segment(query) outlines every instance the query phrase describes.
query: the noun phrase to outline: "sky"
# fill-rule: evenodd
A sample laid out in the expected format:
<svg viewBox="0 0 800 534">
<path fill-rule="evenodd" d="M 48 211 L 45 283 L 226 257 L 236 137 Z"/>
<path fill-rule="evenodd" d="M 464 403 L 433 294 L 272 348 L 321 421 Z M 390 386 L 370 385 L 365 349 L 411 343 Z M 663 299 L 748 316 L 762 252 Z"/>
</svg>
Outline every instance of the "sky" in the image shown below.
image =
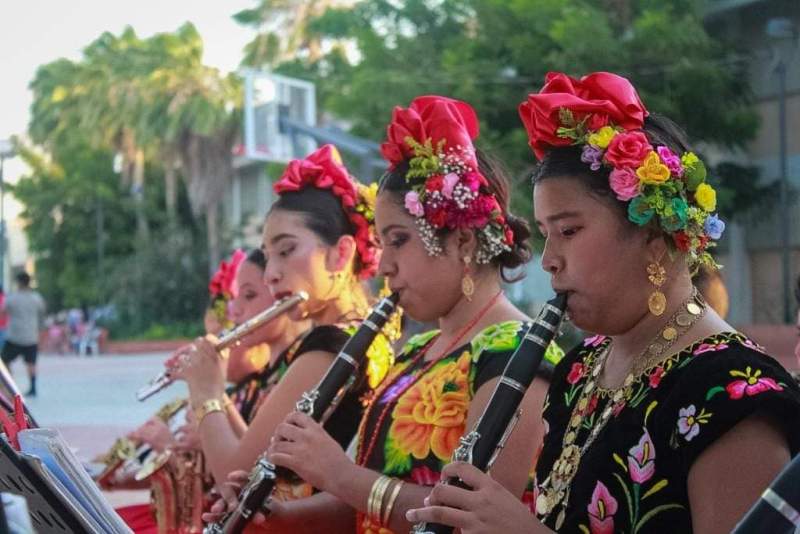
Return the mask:
<svg viewBox="0 0 800 534">
<path fill-rule="evenodd" d="M 27 87 L 39 66 L 63 57 L 75 60 L 80 59 L 82 49 L 106 31 L 118 34 L 128 25 L 132 26 L 139 36 L 147 37 L 155 33 L 175 30 L 186 21 L 194 23 L 205 42 L 204 60 L 206 64 L 228 71 L 235 70 L 242 55 L 242 48 L 253 37 L 253 30 L 239 26 L 231 17 L 235 12 L 258 5 L 256 0 L 138 0 L 134 2 L 115 0 L 1 0 L 0 5 L 0 140 L 26 133 L 32 96 Z M 6 216 L 9 220 L 11 257 L 25 254 L 24 244 L 19 243 L 19 232 L 15 232 L 13 220 L 20 208 L 8 195 L 5 201 Z M 18 158 L 5 161 L 4 180 L 14 183 L 26 170 Z"/>
</svg>

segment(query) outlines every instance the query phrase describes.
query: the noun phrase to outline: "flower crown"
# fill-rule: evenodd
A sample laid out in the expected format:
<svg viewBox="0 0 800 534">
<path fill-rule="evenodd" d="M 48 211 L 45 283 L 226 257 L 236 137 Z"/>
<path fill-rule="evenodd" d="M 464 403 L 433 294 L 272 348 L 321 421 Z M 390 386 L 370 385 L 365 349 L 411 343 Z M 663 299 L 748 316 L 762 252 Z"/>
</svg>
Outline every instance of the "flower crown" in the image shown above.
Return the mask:
<svg viewBox="0 0 800 534">
<path fill-rule="evenodd" d="M 344 166 L 338 150 L 332 145 L 326 144 L 305 158 L 290 161 L 281 177 L 273 186 L 274 192 L 279 195 L 289 191 L 299 191 L 307 187 L 330 190 L 341 202 L 342 207 L 355 230 L 354 237 L 361 265 L 359 276 L 364 279 L 372 277 L 377 271 L 379 252 L 376 242 L 374 230 L 374 207 L 377 190 L 377 184 L 365 186 L 357 182 L 348 172 Z"/>
<path fill-rule="evenodd" d="M 387 140 L 380 148 L 392 170 L 405 161 L 409 163 L 405 178 L 411 189 L 405 196 L 403 205 L 414 218 L 428 255 L 436 256 L 443 252 L 438 232 L 443 229 L 476 229 L 479 244 L 475 259 L 478 264 L 489 264 L 493 258 L 512 249 L 514 234 L 495 195 L 489 191 L 489 184 L 485 177 L 480 173 L 473 141 L 479 134 L 478 120 L 473 108 L 464 102 L 439 96 L 425 96 L 414 99 L 408 108 L 395 107 L 391 122 L 387 128 Z"/>
<path fill-rule="evenodd" d="M 611 73 L 597 72 L 577 80 L 562 73 L 550 73 L 546 77 L 545 85 L 538 94 L 530 94 L 526 102 L 520 105 L 519 112 L 529 137 L 529 143 L 538 159 L 542 159 L 548 150 L 555 147 L 574 145 L 582 146 L 581 160 L 595 171 L 603 167 L 611 168 L 609 180 L 611 189 L 619 200 L 628 203 L 628 219 L 640 226 L 654 224 L 670 236 L 676 249 L 688 254 L 689 265 L 693 267 L 701 265 L 717 266 L 708 251 L 722 235 L 726 224 L 714 213 L 716 206 L 716 191 L 706 181 L 707 172 L 704 164 L 692 151 L 677 155 L 667 146 L 652 146 L 642 129 L 648 113 L 631 83 L 627 79 Z"/>
<path fill-rule="evenodd" d="M 219 265 L 217 270 L 209 282 L 209 290 L 212 310 L 220 321 L 224 322 L 228 320 L 228 301 L 236 297 L 238 293 L 238 286 L 236 283 L 236 277 L 238 270 L 247 257 L 246 253 L 240 249 L 236 249 L 233 253 L 229 262 L 222 260 Z"/>
</svg>

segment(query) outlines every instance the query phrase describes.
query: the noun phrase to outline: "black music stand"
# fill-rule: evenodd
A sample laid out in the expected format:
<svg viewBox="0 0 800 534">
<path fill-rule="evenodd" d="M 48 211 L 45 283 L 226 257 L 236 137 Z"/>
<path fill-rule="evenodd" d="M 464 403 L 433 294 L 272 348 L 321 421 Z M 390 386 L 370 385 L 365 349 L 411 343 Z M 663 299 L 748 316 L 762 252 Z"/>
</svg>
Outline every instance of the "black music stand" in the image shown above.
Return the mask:
<svg viewBox="0 0 800 534">
<path fill-rule="evenodd" d="M 35 469 L 31 464 L 31 460 L 19 455 L 8 443 L 4 437 L 0 437 L 0 491 L 20 495 L 26 499 L 32 523 L 37 533 L 44 534 L 85 533 L 90 531 L 86 522 L 81 517 L 81 513 L 68 501 L 61 497 L 58 493 Z"/>
</svg>

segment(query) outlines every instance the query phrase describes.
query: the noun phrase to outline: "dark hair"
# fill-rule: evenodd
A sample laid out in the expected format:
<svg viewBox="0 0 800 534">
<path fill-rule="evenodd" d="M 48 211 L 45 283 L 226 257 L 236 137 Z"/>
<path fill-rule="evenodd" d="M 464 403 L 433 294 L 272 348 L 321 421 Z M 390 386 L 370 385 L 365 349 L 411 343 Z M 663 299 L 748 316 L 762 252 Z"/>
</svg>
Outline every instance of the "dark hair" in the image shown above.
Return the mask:
<svg viewBox="0 0 800 534">
<path fill-rule="evenodd" d="M 534 186 L 544 180 L 559 177 L 570 177 L 578 180 L 586 186 L 591 193 L 597 197 L 610 200 L 617 208 L 627 222 L 627 209 L 629 202 L 618 200 L 610 186 L 609 178 L 611 169 L 605 166 L 596 171 L 592 171 L 589 165 L 581 160 L 582 146 L 572 145 L 564 147 L 558 147 L 548 150 L 533 174 L 532 181 Z M 666 146 L 676 154 L 682 154 L 691 150 L 685 132 L 676 124 L 665 116 L 650 114 L 645 120 L 643 130 L 652 145 L 661 145 Z"/>
<path fill-rule="evenodd" d="M 800 305 L 800 277 L 799 275 L 796 281 L 796 285 L 794 291 L 796 300 L 799 305 Z"/>
<path fill-rule="evenodd" d="M 314 232 L 325 244 L 331 246 L 335 245 L 342 236 L 347 235 L 355 236 L 355 229 L 344 210 L 340 199 L 329 190 L 312 187 L 307 187 L 299 191 L 283 192 L 271 206 L 269 213 L 279 209 L 298 213 L 302 215 L 306 223 L 307 228 Z M 354 271 L 357 275 L 362 269 L 360 257 L 357 253 L 355 256 Z"/>
<path fill-rule="evenodd" d="M 16 275 L 16 279 L 19 285 L 23 287 L 28 287 L 30 284 L 31 278 L 29 274 L 23 271 L 21 272 L 20 272 Z"/>
<path fill-rule="evenodd" d="M 266 267 L 266 259 L 264 254 L 262 250 L 257 248 L 250 251 L 247 256 L 246 261 L 253 264 L 258 267 L 263 271 Z"/>
<path fill-rule="evenodd" d="M 489 184 L 488 189 L 496 198 L 505 215 L 507 223 L 514 233 L 514 243 L 511 250 L 504 252 L 492 259 L 492 264 L 500 268 L 504 280 L 508 282 L 517 280 L 523 276 L 511 279 L 506 276 L 505 270 L 512 270 L 528 262 L 531 258 L 531 251 L 530 240 L 531 232 L 529 224 L 525 219 L 518 217 L 509 211 L 510 189 L 507 174 L 498 161 L 476 148 L 479 172 L 485 177 Z M 405 177 L 409 167 L 408 162 L 404 162 L 388 172 L 380 179 L 379 192 L 392 192 L 401 204 L 405 193 L 411 190 L 410 184 L 406 181 Z M 447 234 L 448 230 L 439 230 L 440 237 Z"/>
</svg>

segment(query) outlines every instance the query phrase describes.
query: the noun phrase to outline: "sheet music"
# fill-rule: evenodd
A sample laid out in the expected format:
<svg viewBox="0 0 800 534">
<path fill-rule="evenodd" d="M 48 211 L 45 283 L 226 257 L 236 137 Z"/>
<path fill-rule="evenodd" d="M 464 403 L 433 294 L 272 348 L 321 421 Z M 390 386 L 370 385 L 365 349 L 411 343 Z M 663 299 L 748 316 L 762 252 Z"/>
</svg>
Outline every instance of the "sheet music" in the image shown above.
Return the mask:
<svg viewBox="0 0 800 534">
<path fill-rule="evenodd" d="M 100 527 L 99 532 L 111 534 L 133 534 L 130 528 L 126 525 L 104 497 L 95 483 L 69 448 L 57 430 L 39 428 L 21 431 L 18 436 L 22 452 L 41 459 L 42 464 L 61 484 L 62 490 L 71 494 L 80 505 Z"/>
</svg>

